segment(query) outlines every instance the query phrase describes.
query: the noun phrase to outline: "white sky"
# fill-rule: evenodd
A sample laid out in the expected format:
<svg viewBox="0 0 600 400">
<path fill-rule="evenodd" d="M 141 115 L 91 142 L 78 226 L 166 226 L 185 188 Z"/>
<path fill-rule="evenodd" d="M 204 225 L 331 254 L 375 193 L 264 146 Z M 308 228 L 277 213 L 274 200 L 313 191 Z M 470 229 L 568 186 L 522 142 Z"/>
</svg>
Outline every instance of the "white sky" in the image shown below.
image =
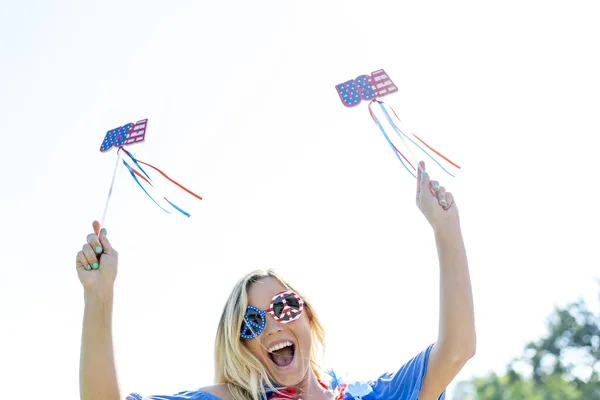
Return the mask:
<svg viewBox="0 0 600 400">
<path fill-rule="evenodd" d="M 123 393 L 168 394 L 213 383 L 213 337 L 224 300 L 238 276 L 256 267 L 274 267 L 313 300 L 328 330 L 329 365 L 366 381 L 396 368 L 436 339 L 439 274 L 431 229 L 414 204 L 414 181 L 400 165 L 369 116 L 366 103 L 350 110 L 340 104 L 334 85 L 384 67 L 400 91 L 384 99 L 414 131 L 463 167 L 457 180 L 436 175 L 454 193 L 460 208 L 475 294 L 479 352 L 456 380 L 502 368 L 531 339 L 539 337 L 554 306 L 583 296 L 597 306 L 599 199 L 597 153 L 600 103 L 599 10 L 596 2 L 469 2 L 199 1 L 7 2 L 0 3 L 0 130 L 5 150 L 0 162 L 2 178 L 0 250 L 0 385 L 4 399 L 32 391 L 51 399 L 78 399 L 78 362 L 83 301 L 73 262 L 94 220 L 101 217 L 116 155 L 97 151 L 107 129 L 149 117 L 146 143 L 129 148 L 136 157 L 157 165 L 205 198 L 201 203 L 179 191 L 170 191 L 171 200 L 192 212 L 192 219 L 163 213 L 146 196 L 120 168 L 106 224 L 109 236 L 121 254 L 114 323 L 118 370 Z"/>
</svg>

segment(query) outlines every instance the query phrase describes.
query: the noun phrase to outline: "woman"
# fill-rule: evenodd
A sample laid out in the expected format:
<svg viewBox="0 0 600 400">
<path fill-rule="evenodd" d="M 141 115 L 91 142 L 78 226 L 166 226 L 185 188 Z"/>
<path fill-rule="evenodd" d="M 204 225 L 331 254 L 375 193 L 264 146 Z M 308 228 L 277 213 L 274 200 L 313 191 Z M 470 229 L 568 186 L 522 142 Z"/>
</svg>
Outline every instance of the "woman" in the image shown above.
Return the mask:
<svg viewBox="0 0 600 400">
<path fill-rule="evenodd" d="M 466 254 L 461 233 L 458 212 L 453 196 L 435 181 L 431 181 L 421 161 L 417 181 L 417 204 L 433 229 L 438 250 L 440 273 L 440 323 L 438 340 L 392 374 L 385 374 L 370 383 L 342 384 L 334 376 L 329 385 L 324 382 L 325 377 L 318 367 L 316 356 L 324 341 L 324 332 L 316 313 L 306 298 L 273 272 L 253 272 L 240 280 L 227 301 L 218 327 L 215 348 L 215 385 L 170 396 L 143 397 L 138 394 L 128 395 L 127 400 L 219 400 L 250 400 L 288 398 L 323 400 L 360 398 L 367 399 L 431 400 L 444 399 L 445 389 L 475 352 L 475 334 L 472 297 Z M 120 399 L 113 354 L 112 335 L 112 317 L 113 287 L 117 272 L 118 255 L 106 237 L 106 231 L 99 232 L 99 223 L 93 222 L 94 233 L 87 236 L 87 242 L 77 256 L 77 272 L 86 292 L 80 366 L 80 391 L 82 400 Z"/>
</svg>

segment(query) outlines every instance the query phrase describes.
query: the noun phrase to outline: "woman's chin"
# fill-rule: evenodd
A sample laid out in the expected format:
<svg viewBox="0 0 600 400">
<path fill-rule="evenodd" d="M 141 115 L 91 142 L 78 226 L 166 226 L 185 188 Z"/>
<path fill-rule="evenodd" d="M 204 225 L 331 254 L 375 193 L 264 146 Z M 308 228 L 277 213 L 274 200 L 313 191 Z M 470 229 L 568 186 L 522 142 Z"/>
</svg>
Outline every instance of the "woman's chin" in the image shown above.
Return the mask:
<svg viewBox="0 0 600 400">
<path fill-rule="evenodd" d="M 273 377 L 278 384 L 284 387 L 291 387 L 298 386 L 306 377 L 307 372 L 297 356 L 288 365 L 282 366 L 276 364 L 269 359 L 270 367 L 271 372 L 272 370 Z"/>
</svg>

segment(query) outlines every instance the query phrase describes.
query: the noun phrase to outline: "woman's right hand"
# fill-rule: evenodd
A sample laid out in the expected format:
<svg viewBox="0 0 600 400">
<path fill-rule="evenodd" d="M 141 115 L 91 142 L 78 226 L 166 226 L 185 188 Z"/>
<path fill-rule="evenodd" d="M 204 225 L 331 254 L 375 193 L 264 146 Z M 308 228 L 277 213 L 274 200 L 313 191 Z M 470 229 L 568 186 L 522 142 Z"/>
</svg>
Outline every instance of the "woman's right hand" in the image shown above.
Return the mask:
<svg viewBox="0 0 600 400">
<path fill-rule="evenodd" d="M 99 233 L 100 225 L 99 221 L 93 221 L 93 232 L 87 236 L 87 241 L 77 255 L 76 260 L 76 267 L 79 278 L 85 290 L 100 291 L 107 289 L 112 289 L 117 275 L 118 257 L 117 251 L 113 249 L 110 243 L 106 237 L 106 230 L 102 229 Z"/>
</svg>

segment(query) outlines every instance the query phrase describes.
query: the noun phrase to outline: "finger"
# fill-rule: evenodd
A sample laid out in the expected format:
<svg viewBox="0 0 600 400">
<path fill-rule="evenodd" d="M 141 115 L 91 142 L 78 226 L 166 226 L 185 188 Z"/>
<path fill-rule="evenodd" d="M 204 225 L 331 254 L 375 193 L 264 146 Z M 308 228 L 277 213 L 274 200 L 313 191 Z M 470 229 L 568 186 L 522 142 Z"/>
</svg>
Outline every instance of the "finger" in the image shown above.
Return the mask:
<svg viewBox="0 0 600 400">
<path fill-rule="evenodd" d="M 92 269 L 98 269 L 99 265 L 98 260 L 94 251 L 90 245 L 89 244 L 85 244 L 82 249 L 82 251 L 86 259 L 88 264 L 90 265 Z"/>
<path fill-rule="evenodd" d="M 419 192 L 421 196 L 422 196 L 424 192 L 425 192 L 427 187 L 429 187 L 430 181 L 429 175 L 425 171 L 425 165 L 422 161 L 419 165 L 423 167 L 422 168 L 419 175 L 420 179 Z"/>
<path fill-rule="evenodd" d="M 437 194 L 438 203 L 443 207 L 446 207 L 448 203 L 446 197 L 446 192 L 444 187 L 442 186 L 440 186 L 436 194 Z"/>
<path fill-rule="evenodd" d="M 103 253 L 103 248 L 99 239 L 95 234 L 89 234 L 87 237 L 87 241 L 93 250 L 94 249 L 95 253 L 99 255 Z"/>
<path fill-rule="evenodd" d="M 430 181 L 429 189 L 432 195 L 436 196 L 436 194 L 440 187 L 439 182 L 434 180 L 435 181 Z"/>
<path fill-rule="evenodd" d="M 446 210 L 450 208 L 450 207 L 454 205 L 454 198 L 451 192 L 446 192 L 446 200 L 447 202 L 446 207 L 443 208 Z"/>
<path fill-rule="evenodd" d="M 88 262 L 86 257 L 83 252 L 84 251 L 80 251 L 77 253 L 76 260 L 76 268 L 83 268 L 87 270 L 91 270 L 92 268 L 91 264 Z"/>
<path fill-rule="evenodd" d="M 417 174 L 417 196 L 420 192 L 421 184 L 421 177 L 422 173 L 425 169 L 425 165 L 423 161 L 422 161 L 418 163 Z"/>
<path fill-rule="evenodd" d="M 101 227 L 99 222 L 96 220 L 92 223 L 93 229 L 94 234 L 99 235 L 99 231 Z"/>
<path fill-rule="evenodd" d="M 109 254 L 115 254 L 117 253 L 112 246 L 110 242 L 107 238 L 106 236 L 107 232 L 105 228 L 101 228 L 100 235 L 99 239 L 104 253 Z"/>
</svg>

